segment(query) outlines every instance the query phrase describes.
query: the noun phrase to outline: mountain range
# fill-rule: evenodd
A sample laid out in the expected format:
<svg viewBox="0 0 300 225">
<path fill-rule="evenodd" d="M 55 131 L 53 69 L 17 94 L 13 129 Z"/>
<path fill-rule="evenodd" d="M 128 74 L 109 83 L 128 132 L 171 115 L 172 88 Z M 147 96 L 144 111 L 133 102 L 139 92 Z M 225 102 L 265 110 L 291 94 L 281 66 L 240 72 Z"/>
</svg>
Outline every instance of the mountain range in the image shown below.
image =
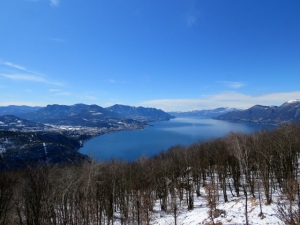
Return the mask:
<svg viewBox="0 0 300 225">
<path fill-rule="evenodd" d="M 76 104 L 70 106 L 53 104 L 55 105 L 49 105 L 36 111 L 23 115 L 23 118 L 37 122 L 48 124 L 62 125 L 79 126 L 99 127 L 104 126 L 109 126 L 109 120 L 120 120 L 121 116 L 116 113 L 107 110 L 99 106 L 95 105 Z"/>
<path fill-rule="evenodd" d="M 297 122 L 300 118 L 300 100 L 292 100 L 287 102 L 286 102 L 280 106 L 268 106 L 256 105 L 248 109 L 239 111 L 233 111 L 214 118 L 216 119 L 233 121 L 240 122 L 249 122 L 254 123 L 271 124 L 276 125 L 287 122 Z"/>
<path fill-rule="evenodd" d="M 163 111 L 155 108 L 136 107 L 121 105 L 114 105 L 110 107 L 104 108 L 97 105 L 76 104 L 71 106 L 54 104 L 44 107 L 14 106 L 0 107 L 0 115 L 12 115 L 20 117 L 24 119 L 46 124 L 81 126 L 99 127 L 108 126 L 112 123 L 126 120 L 127 122 L 133 120 L 143 123 L 148 122 L 168 120 L 174 117 Z"/>
<path fill-rule="evenodd" d="M 239 109 L 233 108 L 224 107 L 220 107 L 220 108 L 204 110 L 197 110 L 185 112 L 169 112 L 170 115 L 177 117 L 182 117 L 197 116 L 210 117 L 210 118 L 219 116 L 227 113 L 233 111 L 239 111 Z"/>
<path fill-rule="evenodd" d="M 37 107 L 39 106 L 34 107 L 28 106 L 22 105 L 24 106 L 9 105 L 11 106 L 0 106 L 0 116 L 9 115 L 13 115 L 19 117 L 21 117 L 26 114 L 29 113 L 36 111 L 42 108 L 43 107 Z"/>
<path fill-rule="evenodd" d="M 223 107 L 209 110 L 196 110 L 188 112 L 171 112 L 167 113 L 161 110 L 153 108 L 137 107 L 123 105 L 117 104 L 106 108 L 96 105 L 76 104 L 71 106 L 54 104 L 44 107 L 12 106 L 0 107 L 0 125 L 0 129 L 4 129 L 8 125 L 19 130 L 24 125 L 28 127 L 40 127 L 45 124 L 77 126 L 94 127 L 118 127 L 121 123 L 130 124 L 135 124 L 134 127 L 142 127 L 148 122 L 168 120 L 175 117 L 190 116 L 203 116 L 221 120 L 227 120 L 239 122 L 247 122 L 269 124 L 279 124 L 283 122 L 294 122 L 300 120 L 300 100 L 291 100 L 279 106 L 269 106 L 257 105 L 245 110 L 241 110 L 234 108 L 227 108 Z M 1 115 L 10 115 L 17 116 L 20 118 L 4 116 Z"/>
<path fill-rule="evenodd" d="M 117 104 L 107 108 L 105 108 L 111 112 L 117 113 L 123 117 L 132 119 L 140 121 L 149 122 L 159 121 L 168 120 L 175 117 L 167 113 L 162 110 L 154 108 L 136 107 L 129 106 Z"/>
</svg>

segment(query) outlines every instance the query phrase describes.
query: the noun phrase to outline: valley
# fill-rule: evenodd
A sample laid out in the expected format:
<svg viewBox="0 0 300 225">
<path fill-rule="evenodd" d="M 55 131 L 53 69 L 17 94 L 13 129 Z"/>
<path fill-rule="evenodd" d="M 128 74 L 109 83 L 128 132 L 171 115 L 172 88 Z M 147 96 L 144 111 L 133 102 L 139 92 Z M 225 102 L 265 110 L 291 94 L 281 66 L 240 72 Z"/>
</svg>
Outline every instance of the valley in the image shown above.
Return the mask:
<svg viewBox="0 0 300 225">
<path fill-rule="evenodd" d="M 55 148 L 56 144 L 60 144 L 66 149 L 70 149 L 76 151 L 74 160 L 69 160 L 70 162 L 77 163 L 76 155 L 83 153 L 82 158 L 94 151 L 94 155 L 98 154 L 100 146 L 102 156 L 97 159 L 102 159 L 114 157 L 120 157 L 117 152 L 127 153 L 120 158 L 132 160 L 144 154 L 149 156 L 156 152 L 178 144 L 187 144 L 225 135 L 231 131 L 242 131 L 247 133 L 262 129 L 262 127 L 269 124 L 273 125 L 285 122 L 290 122 L 297 121 L 299 116 L 299 108 L 300 101 L 289 101 L 279 107 L 255 106 L 245 110 L 240 110 L 232 108 L 219 108 L 212 110 L 207 110 L 187 112 L 166 113 L 161 110 L 150 108 L 116 105 L 105 108 L 95 105 L 78 104 L 69 106 L 63 105 L 49 105 L 45 107 L 39 107 L 13 106 L 0 108 L 0 114 L 7 112 L 15 115 L 4 115 L 0 116 L 0 129 L 4 132 L 0 143 L 2 156 L 7 158 L 13 158 L 19 154 L 32 151 L 24 157 L 28 161 L 29 158 L 35 158 L 35 154 L 37 147 L 42 151 L 42 147 L 44 142 L 40 141 L 37 145 L 32 143 L 30 135 L 43 135 L 62 136 L 75 142 L 75 147 L 59 141 L 49 140 L 46 144 Z M 195 121 L 190 124 L 192 128 L 183 128 L 186 129 L 191 129 L 191 133 L 180 134 L 181 126 L 185 127 L 188 123 L 184 122 L 178 127 L 180 131 L 176 137 L 176 119 L 173 128 L 170 122 L 171 127 L 159 128 L 161 124 L 176 117 L 189 118 L 207 116 L 213 117 L 217 115 L 215 122 L 212 120 Z M 15 143 L 9 136 L 5 136 L 5 131 L 14 132 L 16 137 L 22 134 L 29 137 L 25 139 L 18 139 L 18 144 L 13 145 L 8 148 L 4 141 Z M 106 135 L 118 132 L 112 143 L 111 147 L 107 145 L 108 140 L 98 144 L 96 144 L 94 137 L 101 136 L 100 140 L 105 140 L 106 136 L 110 140 L 114 136 L 107 136 Z M 151 130 L 156 130 L 148 126 L 153 122 L 158 124 L 154 125 L 160 129 L 155 132 L 170 131 L 170 137 L 164 135 L 168 133 L 161 133 L 159 137 L 154 133 L 152 138 Z M 119 131 L 131 131 L 136 131 L 141 130 L 142 134 L 134 133 L 128 133 L 129 136 L 125 138 L 120 137 Z M 221 120 L 239 122 L 244 122 L 244 125 L 249 126 L 249 131 L 241 125 L 235 123 L 229 124 L 216 122 Z M 65 161 L 62 156 L 62 160 L 49 160 L 57 163 Z M 41 156 L 40 161 L 45 163 L 47 160 Z M 143 138 L 143 134 L 148 132 L 147 139 Z M 257 127 L 250 125 L 251 123 L 262 125 Z M 204 127 L 200 130 L 195 130 L 196 127 Z M 55 158 L 57 154 L 53 152 L 53 156 L 49 157 Z M 135 139 L 135 135 L 139 135 L 139 140 Z M 217 126 L 214 131 L 211 126 Z M 15 116 L 21 114 L 23 118 Z M 12 168 L 15 166 L 7 166 L 7 168 Z M 222 127 L 228 127 L 224 131 Z M 147 131 L 142 131 L 147 127 Z M 105 139 L 101 137 L 105 134 Z M 26 164 L 18 163 L 23 166 Z M 91 142 L 87 140 L 93 139 Z M 119 140 L 117 143 L 115 139 Z"/>
<path fill-rule="evenodd" d="M 40 107 L 12 106 L 0 108 L 0 114 L 10 113 L 15 115 L 4 115 L 0 116 L 0 122 L 1 140 L 0 138 L 1 154 L 0 169 L 9 169 L 24 168 L 29 165 L 50 164 L 79 163 L 89 158 L 78 152 L 78 148 L 87 140 L 100 135 L 126 130 L 135 130 L 144 129 L 149 121 L 158 121 L 170 119 L 172 116 L 160 110 L 149 108 L 124 106 L 118 105 L 118 112 L 112 108 L 106 109 L 96 105 L 77 104 L 72 106 L 58 105 L 49 105 L 46 107 Z M 49 150 L 46 157 L 44 150 L 44 145 L 47 145 Z M 44 141 L 45 136 L 52 137 Z M 16 115 L 22 115 L 22 118 L 15 116 Z"/>
</svg>

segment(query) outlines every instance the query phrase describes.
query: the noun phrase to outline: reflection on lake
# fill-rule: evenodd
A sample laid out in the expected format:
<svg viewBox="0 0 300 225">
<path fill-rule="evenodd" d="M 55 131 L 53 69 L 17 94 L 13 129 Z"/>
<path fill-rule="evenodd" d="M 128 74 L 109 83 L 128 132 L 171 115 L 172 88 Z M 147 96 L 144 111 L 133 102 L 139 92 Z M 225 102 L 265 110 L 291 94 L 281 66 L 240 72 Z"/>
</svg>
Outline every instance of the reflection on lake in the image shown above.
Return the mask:
<svg viewBox="0 0 300 225">
<path fill-rule="evenodd" d="M 105 160 L 115 158 L 127 160 L 131 161 L 141 156 L 151 156 L 163 150 L 167 150 L 172 146 L 178 145 L 178 144 L 186 146 L 196 142 L 201 142 L 206 140 L 223 136 L 232 131 L 235 132 L 239 132 L 250 133 L 254 131 L 259 131 L 267 125 L 244 123 L 236 123 L 227 121 L 215 120 L 209 118 L 197 117 L 185 117 L 181 118 L 177 118 L 167 121 L 150 123 L 148 124 L 152 125 L 143 130 L 124 131 L 98 136 L 84 143 L 83 147 L 78 151 L 89 156 L 97 160 Z M 267 126 L 268 129 L 273 129 L 275 126 Z"/>
</svg>

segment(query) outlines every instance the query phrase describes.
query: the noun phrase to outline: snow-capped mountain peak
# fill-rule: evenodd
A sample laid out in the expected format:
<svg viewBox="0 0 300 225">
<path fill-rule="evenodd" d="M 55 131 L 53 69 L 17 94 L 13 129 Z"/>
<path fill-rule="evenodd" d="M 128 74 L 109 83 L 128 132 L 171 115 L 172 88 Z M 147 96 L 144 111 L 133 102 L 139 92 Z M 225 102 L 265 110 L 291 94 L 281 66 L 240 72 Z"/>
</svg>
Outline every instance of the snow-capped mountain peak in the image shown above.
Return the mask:
<svg viewBox="0 0 300 225">
<path fill-rule="evenodd" d="M 294 100 L 290 100 L 285 103 L 291 103 L 300 102 L 300 99 L 296 99 Z"/>
</svg>

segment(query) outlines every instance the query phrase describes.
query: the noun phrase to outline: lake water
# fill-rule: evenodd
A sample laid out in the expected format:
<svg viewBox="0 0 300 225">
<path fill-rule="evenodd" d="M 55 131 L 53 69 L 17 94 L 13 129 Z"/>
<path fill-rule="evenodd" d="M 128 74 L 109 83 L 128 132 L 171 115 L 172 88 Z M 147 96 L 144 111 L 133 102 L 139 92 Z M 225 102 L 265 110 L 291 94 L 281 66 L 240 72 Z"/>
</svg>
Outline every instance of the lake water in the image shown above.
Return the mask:
<svg viewBox="0 0 300 225">
<path fill-rule="evenodd" d="M 122 159 L 132 161 L 137 158 L 143 156 L 151 156 L 163 150 L 167 150 L 171 147 L 179 144 L 185 146 L 192 144 L 196 142 L 201 142 L 206 140 L 223 136 L 232 131 L 235 132 L 239 132 L 250 133 L 254 131 L 260 131 L 265 125 L 246 123 L 236 123 L 227 121 L 215 120 L 209 118 L 197 117 L 186 117 L 182 118 L 176 118 L 168 121 L 149 123 L 152 126 L 149 126 L 143 130 L 138 130 L 122 131 L 98 136 L 84 143 L 83 147 L 79 149 L 79 152 L 87 155 L 96 160 L 108 160 L 114 158 Z M 273 129 L 275 126 L 267 126 L 268 129 Z"/>
</svg>

